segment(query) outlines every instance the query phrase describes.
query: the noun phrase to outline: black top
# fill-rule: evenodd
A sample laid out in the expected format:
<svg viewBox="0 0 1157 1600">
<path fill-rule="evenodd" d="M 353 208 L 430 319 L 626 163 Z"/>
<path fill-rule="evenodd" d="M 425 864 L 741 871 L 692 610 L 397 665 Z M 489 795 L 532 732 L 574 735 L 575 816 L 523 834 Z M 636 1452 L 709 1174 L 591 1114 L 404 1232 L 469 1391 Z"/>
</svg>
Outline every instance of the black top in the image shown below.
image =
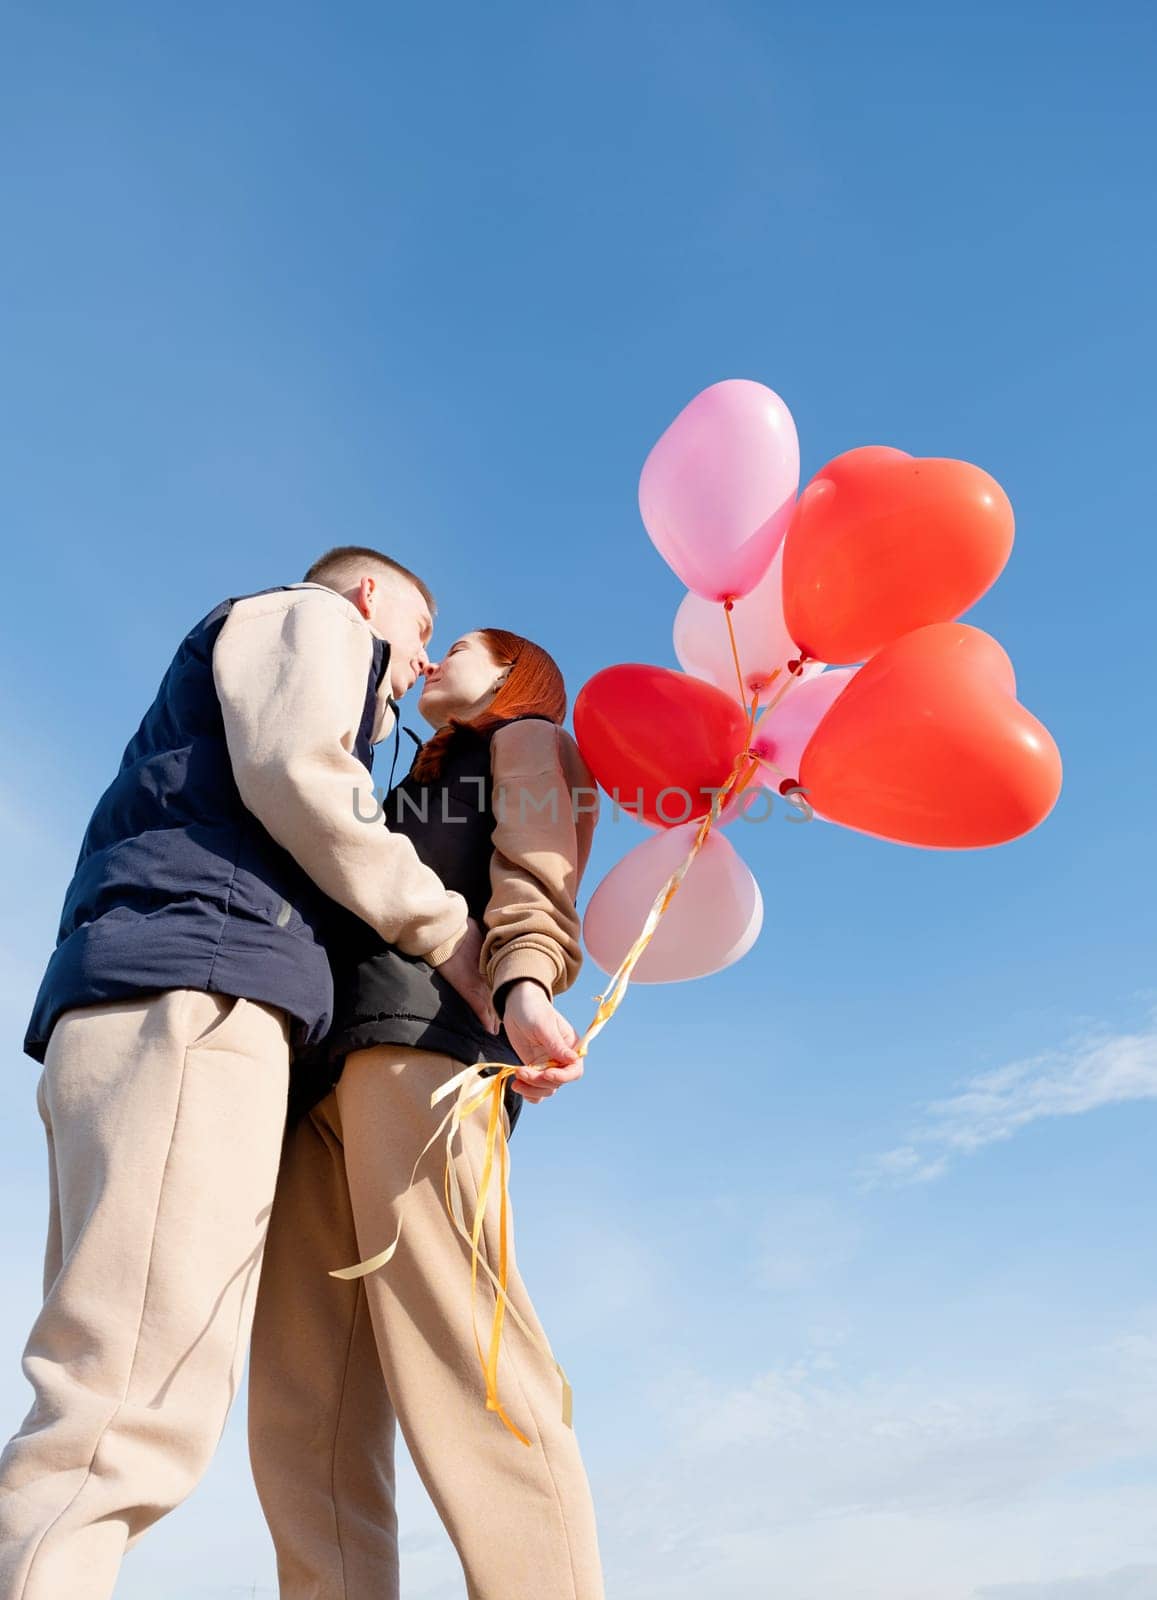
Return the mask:
<svg viewBox="0 0 1157 1600">
<path fill-rule="evenodd" d="M 386 943 L 365 921 L 338 906 L 329 946 L 335 993 L 333 1024 L 327 1036 L 308 1057 L 295 1059 L 291 1082 L 290 1121 L 322 1097 L 339 1078 L 348 1053 L 379 1044 L 409 1045 L 450 1056 L 466 1065 L 483 1061 L 522 1064 L 506 1033 L 489 1034 L 469 1006 L 437 968 Z M 462 894 L 472 917 L 481 925 L 491 892 L 490 871 L 494 822 L 489 733 L 461 728 L 448 748 L 440 777 L 424 784 L 409 773 L 382 801 L 382 824 L 410 838 L 420 859 L 437 873 L 445 886 Z M 507 1084 L 504 1097 L 512 1133 L 524 1099 Z M 501 1014 L 503 995 L 494 997 Z"/>
</svg>

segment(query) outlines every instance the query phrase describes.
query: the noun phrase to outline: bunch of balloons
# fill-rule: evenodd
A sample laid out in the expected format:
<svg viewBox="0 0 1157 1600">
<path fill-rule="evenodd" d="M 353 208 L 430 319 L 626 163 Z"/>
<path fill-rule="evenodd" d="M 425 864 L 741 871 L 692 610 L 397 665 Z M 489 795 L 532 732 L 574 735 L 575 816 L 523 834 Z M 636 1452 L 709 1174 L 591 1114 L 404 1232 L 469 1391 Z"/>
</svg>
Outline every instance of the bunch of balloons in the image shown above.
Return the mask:
<svg viewBox="0 0 1157 1600">
<path fill-rule="evenodd" d="M 1003 843 L 1034 828 L 1056 804 L 1062 776 L 1058 750 L 1047 730 L 1018 703 L 1011 661 L 994 638 L 956 619 L 994 584 L 1010 555 L 1014 523 L 1008 499 L 992 477 L 965 461 L 917 458 L 883 446 L 853 449 L 825 465 L 798 497 L 799 451 L 795 425 L 783 400 L 759 383 L 731 379 L 704 390 L 678 416 L 650 452 L 640 480 L 640 508 L 649 536 L 688 589 L 675 620 L 675 650 L 684 672 L 633 662 L 605 668 L 585 683 L 573 708 L 576 739 L 597 781 L 617 802 L 655 830 L 611 870 L 590 899 L 583 924 L 587 947 L 611 980 L 576 1048 L 581 1056 L 618 1008 L 630 981 L 662 982 L 704 975 L 737 961 L 759 937 L 763 905 L 754 876 L 716 825 L 734 821 L 752 784 L 791 797 L 828 822 L 904 844 L 947 850 Z M 572 1388 L 548 1347 L 526 1324 L 506 1293 L 509 1252 L 508 1157 L 500 1112 L 505 1083 L 519 1068 L 485 1061 L 471 1065 L 433 1092 L 431 1106 L 454 1091 L 456 1101 L 425 1148 L 446 1132 L 445 1200 L 454 1224 L 471 1249 L 471 1319 L 479 1268 L 491 1279 L 496 1296 L 488 1355 L 475 1335 L 488 1406 L 525 1446 L 532 1442 L 508 1417 L 498 1397 L 498 1356 L 506 1310 L 552 1362 L 562 1381 L 562 1418 L 572 1425 Z M 453 1140 L 462 1120 L 487 1107 L 486 1157 L 473 1224 L 468 1229 L 453 1169 Z M 480 1248 L 491 1175 L 497 1169 L 501 1199 L 498 1272 Z M 390 1261 L 400 1237 L 376 1256 L 330 1275 L 360 1277 Z"/>
<path fill-rule="evenodd" d="M 592 895 L 583 923 L 587 947 L 600 968 L 618 973 L 629 950 L 634 982 L 678 981 L 720 970 L 746 953 L 760 933 L 763 906 L 756 880 L 726 837 L 712 830 L 741 816 L 756 786 L 827 822 L 899 844 L 936 849 L 980 848 L 1007 842 L 1035 828 L 1054 807 L 1061 787 L 1061 758 L 1050 732 L 1018 701 L 1012 661 L 994 637 L 957 619 L 993 585 L 1007 562 L 1013 542 L 1013 510 L 999 483 L 974 464 L 878 446 L 852 449 L 826 464 L 799 494 L 799 445 L 793 419 L 782 398 L 759 382 L 727 379 L 697 394 L 659 438 L 642 469 L 638 503 L 648 535 L 688 590 L 675 618 L 674 647 L 683 672 L 641 663 L 611 665 L 584 683 L 573 708 L 576 740 L 597 781 L 619 806 L 656 830 L 611 869 Z M 635 948 L 648 907 L 664 914 L 649 920 L 645 949 Z"/>
</svg>

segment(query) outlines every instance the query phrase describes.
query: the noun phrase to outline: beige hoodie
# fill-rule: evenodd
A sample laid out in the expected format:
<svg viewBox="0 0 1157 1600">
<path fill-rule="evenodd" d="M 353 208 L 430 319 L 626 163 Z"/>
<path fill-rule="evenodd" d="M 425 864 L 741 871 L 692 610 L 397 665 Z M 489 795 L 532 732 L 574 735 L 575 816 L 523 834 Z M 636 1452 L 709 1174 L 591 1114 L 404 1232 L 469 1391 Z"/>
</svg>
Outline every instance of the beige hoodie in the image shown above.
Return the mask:
<svg viewBox="0 0 1157 1600">
<path fill-rule="evenodd" d="M 371 776 L 354 752 L 372 659 L 373 633 L 353 603 L 322 585 L 301 583 L 280 591 L 237 600 L 214 642 L 213 669 L 233 771 L 243 802 L 327 895 L 372 926 L 384 940 L 437 966 L 456 950 L 466 929 L 467 903 L 421 861 L 408 837 L 366 820 L 377 813 Z M 534 977 L 553 994 L 573 982 L 582 960 L 574 898 L 589 852 L 598 806 L 593 780 L 568 732 L 540 720 L 499 728 L 491 742 L 497 816 L 481 970 L 493 988 L 514 977 Z M 375 743 L 393 729 L 388 673 L 381 684 L 372 738 Z M 582 788 L 586 797 L 572 804 L 572 791 Z M 546 798 L 553 787 L 559 797 L 552 807 Z"/>
<path fill-rule="evenodd" d="M 491 896 L 485 912 L 486 931 L 481 954 L 481 967 L 494 993 L 506 981 L 526 977 L 537 979 L 552 995 L 571 987 L 581 968 L 580 920 L 575 905 L 578 887 L 588 860 L 599 809 L 598 789 L 572 735 L 548 721 L 528 719 L 497 728 L 491 737 L 490 751 L 495 821 L 490 872 Z"/>
</svg>

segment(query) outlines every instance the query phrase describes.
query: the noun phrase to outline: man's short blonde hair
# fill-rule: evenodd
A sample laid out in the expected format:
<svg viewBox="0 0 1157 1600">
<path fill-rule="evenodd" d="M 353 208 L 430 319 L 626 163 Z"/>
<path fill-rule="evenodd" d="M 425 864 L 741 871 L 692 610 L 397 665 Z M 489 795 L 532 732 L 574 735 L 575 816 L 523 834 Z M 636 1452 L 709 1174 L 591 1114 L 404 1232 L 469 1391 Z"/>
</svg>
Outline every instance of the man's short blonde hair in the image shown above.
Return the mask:
<svg viewBox="0 0 1157 1600">
<path fill-rule="evenodd" d="M 416 574 L 399 562 L 372 547 L 353 545 L 342 545 L 329 549 L 313 563 L 301 581 L 318 583 L 342 591 L 355 585 L 369 565 L 386 569 L 412 582 L 422 595 L 433 615 L 437 605 L 430 589 Z"/>
</svg>

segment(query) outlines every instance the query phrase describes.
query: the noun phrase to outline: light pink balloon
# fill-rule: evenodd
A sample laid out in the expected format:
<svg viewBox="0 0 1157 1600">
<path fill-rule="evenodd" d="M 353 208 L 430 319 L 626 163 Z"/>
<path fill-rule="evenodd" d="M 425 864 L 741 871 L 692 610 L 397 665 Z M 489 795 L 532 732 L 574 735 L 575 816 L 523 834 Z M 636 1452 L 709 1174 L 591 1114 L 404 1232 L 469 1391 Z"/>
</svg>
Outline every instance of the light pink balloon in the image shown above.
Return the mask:
<svg viewBox="0 0 1157 1600">
<path fill-rule="evenodd" d="M 674 650 L 684 672 L 711 682 L 750 708 L 752 695 L 758 690 L 761 705 L 778 692 L 786 680 L 786 663 L 800 654 L 783 621 L 782 572 L 783 544 L 776 551 L 767 572 L 746 596 L 736 601 L 730 614 L 746 693 L 741 697 L 723 606 L 691 592 L 685 596 L 676 613 L 674 628 Z M 822 674 L 824 662 L 808 661 L 802 670 L 801 681 Z"/>
<path fill-rule="evenodd" d="M 763 905 L 758 883 L 728 840 L 713 828 L 679 886 L 632 975 L 631 982 L 653 983 L 683 981 L 717 972 L 739 960 L 752 947 L 762 927 Z M 590 956 L 603 971 L 613 973 L 640 932 L 659 889 L 688 853 L 699 823 L 692 822 L 656 832 L 638 844 L 608 872 L 589 899 L 582 931 Z"/>
<path fill-rule="evenodd" d="M 799 487 L 799 447 L 795 425 L 785 402 L 765 385 L 746 379 L 728 379 L 708 387 L 688 403 L 653 446 L 641 472 L 638 501 L 645 528 L 661 554 L 688 588 L 710 601 L 747 595 L 764 575 L 786 532 Z"/>
<path fill-rule="evenodd" d="M 779 705 L 758 723 L 751 747 L 754 754 L 768 757 L 767 764 L 761 761 L 759 779 L 766 787 L 778 792 L 780 784 L 787 778 L 797 781 L 803 752 L 828 710 L 860 668 L 839 667 L 831 669 L 792 686 Z"/>
</svg>

